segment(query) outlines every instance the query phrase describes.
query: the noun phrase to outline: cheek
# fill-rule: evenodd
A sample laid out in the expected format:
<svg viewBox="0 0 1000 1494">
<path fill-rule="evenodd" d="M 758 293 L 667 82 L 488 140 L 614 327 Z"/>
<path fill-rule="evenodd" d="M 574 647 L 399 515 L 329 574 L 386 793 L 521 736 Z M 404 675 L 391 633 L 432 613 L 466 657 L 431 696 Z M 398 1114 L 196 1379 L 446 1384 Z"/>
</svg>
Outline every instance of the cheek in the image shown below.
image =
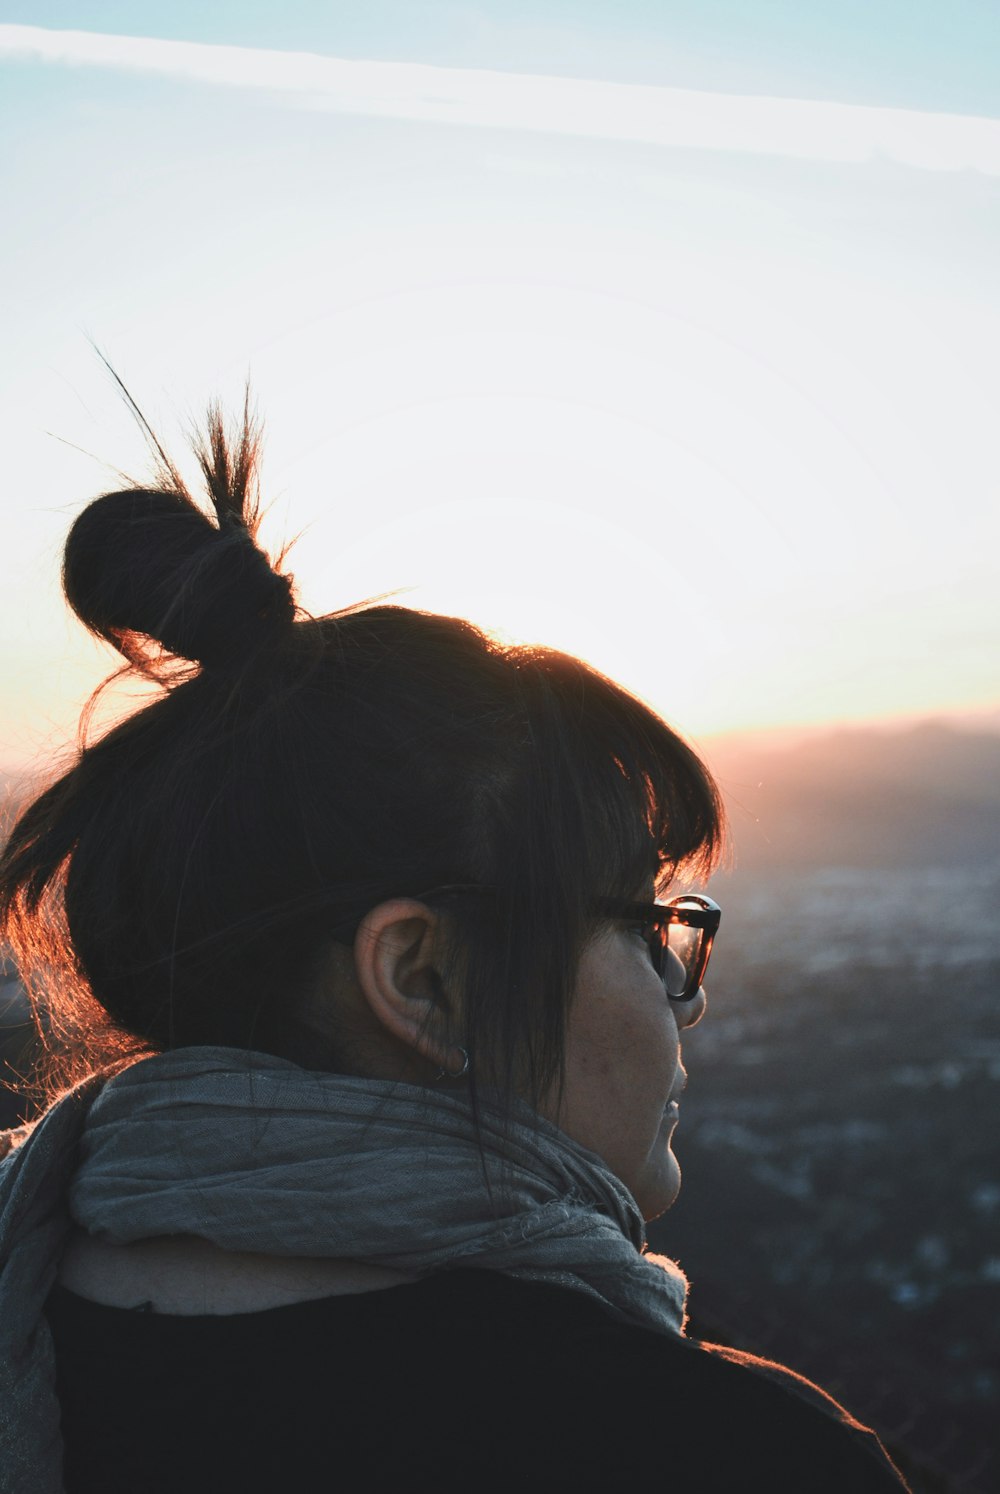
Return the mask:
<svg viewBox="0 0 1000 1494">
<path fill-rule="evenodd" d="M 678 1048 L 676 1028 L 668 1012 L 658 1006 L 635 1017 L 619 1034 L 612 1066 L 626 1086 L 633 1104 L 656 1101 L 662 1107 L 676 1067 Z"/>
<path fill-rule="evenodd" d="M 605 1158 L 628 1181 L 657 1139 L 666 1100 L 676 1074 L 679 1046 L 673 1013 L 661 982 L 644 952 L 624 936 L 611 936 L 592 945 L 583 958 L 569 1014 L 566 1036 L 566 1082 L 557 1117 L 547 1105 L 542 1111 L 576 1139 Z"/>
<path fill-rule="evenodd" d="M 679 1049 L 678 1030 L 673 1009 L 661 980 L 647 960 L 640 958 L 635 962 L 628 1003 L 621 1003 L 618 1042 L 619 1051 L 633 1074 L 652 1083 L 658 1082 L 668 1070 L 667 1077 L 672 1078 Z"/>
<path fill-rule="evenodd" d="M 636 1083 L 659 1083 L 666 1069 L 673 1070 L 678 1046 L 678 1033 L 673 1011 L 660 979 L 645 953 L 630 947 L 625 951 L 627 958 L 618 963 L 613 981 L 609 981 L 608 998 L 599 1008 L 606 1019 L 605 1039 L 614 1064 L 628 1072 Z"/>
<path fill-rule="evenodd" d="M 632 1132 L 638 1136 L 658 1127 L 663 1106 L 673 1082 L 679 1057 L 679 1039 L 674 1017 L 657 978 L 653 987 L 642 992 L 638 982 L 631 990 L 633 1000 L 598 1009 L 572 1033 L 569 1051 L 572 1069 L 588 1093 L 591 1104 L 623 1133 Z"/>
</svg>

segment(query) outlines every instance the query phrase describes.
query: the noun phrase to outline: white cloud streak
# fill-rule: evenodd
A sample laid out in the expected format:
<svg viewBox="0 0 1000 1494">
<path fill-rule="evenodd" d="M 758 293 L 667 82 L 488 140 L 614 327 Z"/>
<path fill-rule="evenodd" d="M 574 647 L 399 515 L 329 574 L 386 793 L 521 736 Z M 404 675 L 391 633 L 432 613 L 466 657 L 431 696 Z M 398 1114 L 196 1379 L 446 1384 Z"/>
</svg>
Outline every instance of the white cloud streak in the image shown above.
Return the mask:
<svg viewBox="0 0 1000 1494">
<path fill-rule="evenodd" d="M 275 94 L 294 107 L 366 116 L 643 143 L 662 147 L 748 153 L 830 162 L 857 163 L 886 159 L 908 167 L 940 172 L 973 171 L 1000 177 L 1000 119 L 781 98 L 727 95 L 672 88 L 369 60 L 346 60 L 318 55 L 2 24 L 0 28 L 0 59 L 113 69 Z"/>
</svg>

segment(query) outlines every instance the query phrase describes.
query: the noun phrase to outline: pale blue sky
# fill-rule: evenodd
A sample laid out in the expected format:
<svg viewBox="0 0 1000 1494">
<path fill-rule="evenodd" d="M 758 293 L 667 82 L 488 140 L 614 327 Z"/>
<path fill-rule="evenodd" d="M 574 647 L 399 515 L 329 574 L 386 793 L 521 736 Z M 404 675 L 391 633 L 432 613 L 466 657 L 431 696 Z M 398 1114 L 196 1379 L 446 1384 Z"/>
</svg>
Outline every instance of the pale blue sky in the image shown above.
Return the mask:
<svg viewBox="0 0 1000 1494">
<path fill-rule="evenodd" d="M 270 48 L 313 50 L 351 57 L 382 58 L 674 85 L 691 88 L 828 99 L 848 102 L 1000 116 L 1000 6 L 993 0 L 719 0 L 511 0 L 490 0 L 477 4 L 381 0 L 347 3 L 342 0 L 212 0 L 138 5 L 132 0 L 80 4 L 72 0 L 2 0 L 0 21 Z"/>
<path fill-rule="evenodd" d="M 638 689 L 689 731 L 975 709 L 1000 701 L 996 413 L 1000 396 L 1000 122 L 998 5 L 331 5 L 142 7 L 0 3 L 0 278 L 5 304 L 0 369 L 4 570 L 0 599 L 1 765 L 59 739 L 107 662 L 66 620 L 56 589 L 59 548 L 71 515 L 110 479 L 99 465 L 47 433 L 125 467 L 142 467 L 136 441 L 86 341 L 102 346 L 171 440 L 213 393 L 234 400 L 249 369 L 268 422 L 273 538 L 307 528 L 292 565 L 314 610 L 399 586 L 415 601 L 582 652 Z M 288 59 L 290 49 L 321 53 L 329 62 Z M 148 39 L 109 45 L 104 32 Z M 67 43 L 54 28 L 94 33 Z"/>
</svg>

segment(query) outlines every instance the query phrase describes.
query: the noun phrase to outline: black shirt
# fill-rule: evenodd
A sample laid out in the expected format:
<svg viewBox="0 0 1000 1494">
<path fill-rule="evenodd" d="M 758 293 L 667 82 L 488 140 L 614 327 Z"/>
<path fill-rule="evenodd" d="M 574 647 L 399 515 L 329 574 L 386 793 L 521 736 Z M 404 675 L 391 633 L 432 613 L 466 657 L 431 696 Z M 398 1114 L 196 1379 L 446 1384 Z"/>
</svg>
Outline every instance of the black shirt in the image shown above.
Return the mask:
<svg viewBox="0 0 1000 1494">
<path fill-rule="evenodd" d="M 828 1494 L 897 1494 L 902 1485 L 874 1437 L 825 1396 L 786 1370 L 674 1337 L 619 1324 L 584 1294 L 477 1270 L 454 1270 L 408 1285 L 233 1316 L 175 1316 L 96 1305 L 57 1286 L 47 1308 L 56 1348 L 68 1494 L 259 1494 L 428 1489 L 447 1491 L 621 1489 L 644 1477 L 672 1493 L 761 1489 Z"/>
</svg>

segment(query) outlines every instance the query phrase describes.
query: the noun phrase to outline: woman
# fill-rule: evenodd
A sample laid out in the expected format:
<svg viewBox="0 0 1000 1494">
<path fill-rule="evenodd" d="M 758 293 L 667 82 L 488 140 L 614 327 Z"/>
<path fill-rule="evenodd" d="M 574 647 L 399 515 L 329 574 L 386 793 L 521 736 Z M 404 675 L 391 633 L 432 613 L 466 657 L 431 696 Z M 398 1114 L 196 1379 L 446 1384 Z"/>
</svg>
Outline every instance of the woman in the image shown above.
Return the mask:
<svg viewBox="0 0 1000 1494">
<path fill-rule="evenodd" d="M 676 1489 L 899 1489 L 900 1481 L 872 1435 L 792 1373 L 685 1339 L 685 1279 L 674 1263 L 644 1254 L 643 1223 L 671 1205 L 680 1181 L 670 1144 L 684 1081 L 678 1034 L 704 1013 L 702 982 L 719 911 L 700 895 L 654 900 L 715 864 L 723 835 L 718 792 L 698 757 L 646 707 L 579 660 L 547 650 L 505 648 L 465 622 L 375 603 L 316 619 L 297 614 L 291 585 L 257 548 L 256 437 L 248 419 L 231 444 L 216 413 L 200 457 L 215 515 L 206 518 L 166 459 L 157 484 L 101 496 L 76 519 L 67 542 L 63 586 L 77 616 L 163 691 L 92 745 L 18 819 L 0 866 L 0 911 L 22 968 L 47 990 L 46 1032 L 61 1035 L 76 1080 L 30 1132 L 12 1135 L 0 1182 L 3 1489 L 22 1491 L 389 1488 L 591 1488 L 660 1473 Z"/>
</svg>

